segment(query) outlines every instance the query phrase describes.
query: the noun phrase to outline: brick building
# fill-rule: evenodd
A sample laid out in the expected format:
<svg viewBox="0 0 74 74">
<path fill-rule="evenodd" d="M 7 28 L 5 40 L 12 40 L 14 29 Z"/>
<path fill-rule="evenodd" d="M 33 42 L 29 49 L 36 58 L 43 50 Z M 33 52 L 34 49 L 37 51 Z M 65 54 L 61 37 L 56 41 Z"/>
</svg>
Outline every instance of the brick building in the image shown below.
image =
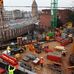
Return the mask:
<svg viewBox="0 0 74 74">
<path fill-rule="evenodd" d="M 43 9 L 45 10 L 41 10 L 43 11 L 41 12 L 39 20 L 40 20 L 39 24 L 40 28 L 47 29 L 50 27 L 51 23 L 51 11 L 48 9 Z M 68 16 L 71 11 L 66 9 L 62 9 L 64 10 L 58 10 L 58 14 L 57 12 L 59 18 L 62 22 L 63 24 L 62 25 L 66 23 L 68 20 Z"/>
<path fill-rule="evenodd" d="M 50 25 L 51 18 L 50 11 L 51 10 L 46 9 L 44 11 L 43 9 L 40 15 L 40 19 L 39 17 L 40 23 L 39 21 L 40 28 L 43 28 L 44 29 L 49 27 Z"/>
<path fill-rule="evenodd" d="M 62 10 L 60 10 L 58 11 L 58 15 L 62 22 L 65 23 L 69 20 L 68 19 L 69 14 L 73 11 L 66 9 Z"/>
</svg>

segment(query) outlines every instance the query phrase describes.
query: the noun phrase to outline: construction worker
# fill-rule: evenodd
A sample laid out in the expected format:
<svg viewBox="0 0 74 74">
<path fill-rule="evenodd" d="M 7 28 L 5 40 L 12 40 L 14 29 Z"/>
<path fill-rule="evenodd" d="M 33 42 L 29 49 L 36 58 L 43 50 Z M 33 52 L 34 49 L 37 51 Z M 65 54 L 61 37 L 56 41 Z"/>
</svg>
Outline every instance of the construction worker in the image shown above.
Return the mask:
<svg viewBox="0 0 74 74">
<path fill-rule="evenodd" d="M 11 69 L 10 65 L 9 67 L 8 65 L 8 74 L 14 74 L 15 68 Z"/>
<path fill-rule="evenodd" d="M 44 58 L 42 56 L 40 59 L 40 64 L 42 68 L 44 64 Z"/>
<path fill-rule="evenodd" d="M 73 41 L 73 37 L 71 33 L 69 33 L 68 36 L 69 41 L 72 43 Z"/>
<path fill-rule="evenodd" d="M 49 41 L 49 36 L 46 36 L 46 41 Z"/>
</svg>

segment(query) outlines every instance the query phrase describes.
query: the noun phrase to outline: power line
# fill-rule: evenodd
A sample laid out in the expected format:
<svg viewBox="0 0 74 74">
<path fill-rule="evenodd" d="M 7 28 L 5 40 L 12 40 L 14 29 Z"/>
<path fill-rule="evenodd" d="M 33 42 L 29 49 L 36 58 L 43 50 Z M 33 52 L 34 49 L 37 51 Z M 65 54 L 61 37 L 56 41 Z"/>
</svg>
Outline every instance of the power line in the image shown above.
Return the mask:
<svg viewBox="0 0 74 74">
<path fill-rule="evenodd" d="M 31 8 L 33 6 L 3 6 L 6 7 L 20 7 Z M 38 6 L 38 8 L 52 8 L 49 6 Z M 74 7 L 57 7 L 60 8 L 74 8 Z"/>
</svg>

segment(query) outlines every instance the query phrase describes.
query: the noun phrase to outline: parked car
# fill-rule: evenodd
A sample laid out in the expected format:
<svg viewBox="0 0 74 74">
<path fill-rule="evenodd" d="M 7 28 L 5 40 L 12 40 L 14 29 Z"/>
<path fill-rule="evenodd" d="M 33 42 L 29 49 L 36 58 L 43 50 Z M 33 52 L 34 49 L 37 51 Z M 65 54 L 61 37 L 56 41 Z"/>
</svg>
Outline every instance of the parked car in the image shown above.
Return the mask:
<svg viewBox="0 0 74 74">
<path fill-rule="evenodd" d="M 32 54 L 29 54 L 26 56 L 32 60 L 35 60 L 37 57 Z"/>
<path fill-rule="evenodd" d="M 33 67 L 28 64 L 22 61 L 21 60 L 20 66 L 30 71 L 35 72 L 33 68 L 31 68 Z"/>
<path fill-rule="evenodd" d="M 11 51 L 11 55 L 13 55 L 19 53 L 23 53 L 24 51 L 24 49 L 22 48 L 13 48 Z"/>
</svg>

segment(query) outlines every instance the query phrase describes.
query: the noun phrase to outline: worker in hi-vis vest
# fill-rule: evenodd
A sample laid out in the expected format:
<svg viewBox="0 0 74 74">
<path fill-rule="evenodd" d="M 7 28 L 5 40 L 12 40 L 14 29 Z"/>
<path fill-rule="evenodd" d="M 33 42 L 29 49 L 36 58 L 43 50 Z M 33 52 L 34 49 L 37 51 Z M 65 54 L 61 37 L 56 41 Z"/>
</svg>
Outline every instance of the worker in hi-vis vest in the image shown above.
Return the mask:
<svg viewBox="0 0 74 74">
<path fill-rule="evenodd" d="M 9 67 L 8 65 L 8 74 L 14 74 L 15 68 L 11 69 L 10 65 Z"/>
</svg>

